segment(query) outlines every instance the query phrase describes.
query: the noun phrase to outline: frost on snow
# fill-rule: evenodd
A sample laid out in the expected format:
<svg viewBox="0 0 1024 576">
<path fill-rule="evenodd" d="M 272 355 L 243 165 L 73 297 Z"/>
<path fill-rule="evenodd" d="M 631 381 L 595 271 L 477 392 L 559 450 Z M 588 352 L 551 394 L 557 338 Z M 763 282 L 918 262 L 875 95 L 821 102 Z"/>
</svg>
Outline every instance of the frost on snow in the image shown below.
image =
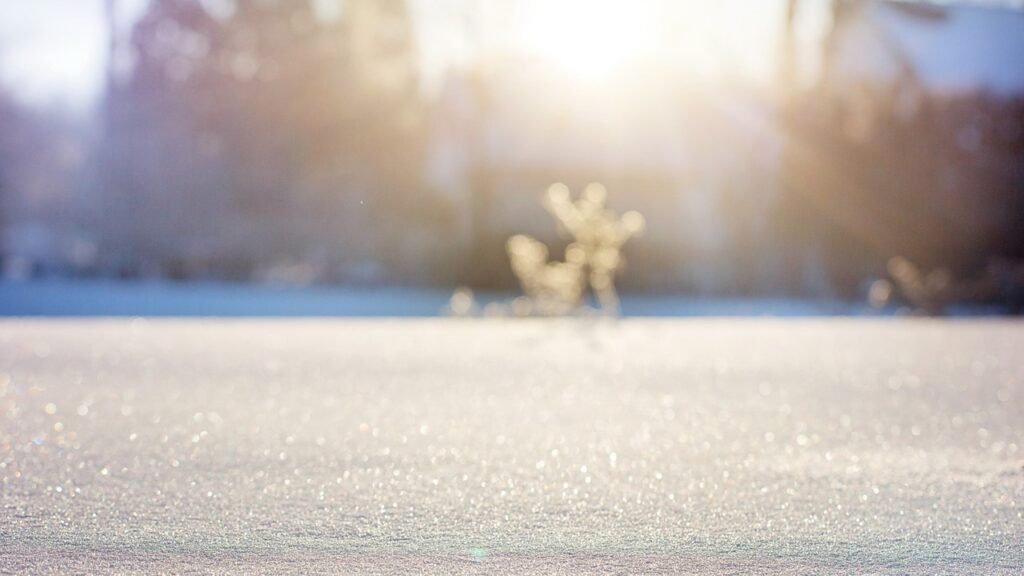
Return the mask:
<svg viewBox="0 0 1024 576">
<path fill-rule="evenodd" d="M 1024 570 L 1024 363 L 1024 326 L 1006 322 L 903 320 L 654 320 L 440 321 L 0 321 L 0 572 L 69 574 L 176 573 L 393 573 L 492 574 L 512 573 L 1019 574 Z"/>
</svg>

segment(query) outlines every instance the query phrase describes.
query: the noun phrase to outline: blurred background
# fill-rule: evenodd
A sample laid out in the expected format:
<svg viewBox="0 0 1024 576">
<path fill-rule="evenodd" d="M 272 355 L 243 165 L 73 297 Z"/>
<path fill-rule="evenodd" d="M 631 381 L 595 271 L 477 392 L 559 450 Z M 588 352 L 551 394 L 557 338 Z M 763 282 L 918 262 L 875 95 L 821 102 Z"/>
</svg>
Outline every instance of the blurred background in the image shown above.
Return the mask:
<svg viewBox="0 0 1024 576">
<path fill-rule="evenodd" d="M 504 247 L 507 237 L 522 232 L 546 242 L 559 259 L 566 243 L 540 202 L 547 185 L 563 181 L 576 192 L 592 180 L 604 183 L 615 211 L 638 210 L 648 219 L 644 236 L 627 244 L 620 291 L 627 297 L 727 298 L 887 304 L 892 289 L 917 307 L 910 284 L 962 287 L 947 299 L 1020 312 L 1024 253 L 1024 9 L 1021 2 L 916 2 L 861 0 L 717 0 L 34 0 L 7 5 L 0 21 L 0 296 L 4 313 L 32 312 L 29 296 L 74 300 L 73 287 L 140 283 L 341 287 L 446 294 L 459 285 L 500 294 L 517 290 Z M 914 268 L 892 266 L 894 256 Z"/>
</svg>

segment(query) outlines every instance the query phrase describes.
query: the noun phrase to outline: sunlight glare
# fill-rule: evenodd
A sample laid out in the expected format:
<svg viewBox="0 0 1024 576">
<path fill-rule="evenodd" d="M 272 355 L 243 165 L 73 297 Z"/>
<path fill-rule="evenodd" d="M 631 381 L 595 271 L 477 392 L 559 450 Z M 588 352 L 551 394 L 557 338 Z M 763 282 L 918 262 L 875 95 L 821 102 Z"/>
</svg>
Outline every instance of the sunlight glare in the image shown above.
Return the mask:
<svg viewBox="0 0 1024 576">
<path fill-rule="evenodd" d="M 650 4 L 645 2 L 625 2 L 609 0 L 561 0 L 531 3 L 522 40 L 524 49 L 530 54 L 549 61 L 577 79 L 590 80 L 604 79 L 611 73 L 633 60 L 653 55 L 657 48 L 657 18 Z"/>
</svg>

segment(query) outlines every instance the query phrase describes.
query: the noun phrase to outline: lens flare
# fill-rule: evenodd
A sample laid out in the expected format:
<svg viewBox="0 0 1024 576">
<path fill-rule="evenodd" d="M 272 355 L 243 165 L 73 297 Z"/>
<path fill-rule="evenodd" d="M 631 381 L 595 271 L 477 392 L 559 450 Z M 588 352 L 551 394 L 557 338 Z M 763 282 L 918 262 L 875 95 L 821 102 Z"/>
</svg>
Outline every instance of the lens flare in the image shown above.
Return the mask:
<svg viewBox="0 0 1024 576">
<path fill-rule="evenodd" d="M 567 73 L 579 79 L 590 80 L 604 79 L 633 60 L 654 54 L 657 50 L 657 35 L 652 32 L 657 28 L 658 20 L 652 7 L 645 2 L 629 3 L 602 0 L 567 0 L 556 2 L 545 2 L 534 5 L 529 16 L 529 23 L 522 39 L 523 48 L 528 53 L 551 62 Z"/>
</svg>

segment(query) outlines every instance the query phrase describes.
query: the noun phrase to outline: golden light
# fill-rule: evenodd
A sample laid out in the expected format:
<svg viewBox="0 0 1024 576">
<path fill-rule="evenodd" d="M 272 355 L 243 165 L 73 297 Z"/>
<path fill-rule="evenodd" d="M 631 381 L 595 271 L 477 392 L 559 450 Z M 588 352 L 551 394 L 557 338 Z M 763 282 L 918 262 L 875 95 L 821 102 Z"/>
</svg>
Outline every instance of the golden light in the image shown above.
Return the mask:
<svg viewBox="0 0 1024 576">
<path fill-rule="evenodd" d="M 630 62 L 654 54 L 658 43 L 658 17 L 650 3 L 603 0 L 553 0 L 545 2 L 536 2 L 529 5 L 521 41 L 522 48 L 529 54 L 549 61 L 577 79 L 586 80 L 604 79 Z"/>
</svg>

